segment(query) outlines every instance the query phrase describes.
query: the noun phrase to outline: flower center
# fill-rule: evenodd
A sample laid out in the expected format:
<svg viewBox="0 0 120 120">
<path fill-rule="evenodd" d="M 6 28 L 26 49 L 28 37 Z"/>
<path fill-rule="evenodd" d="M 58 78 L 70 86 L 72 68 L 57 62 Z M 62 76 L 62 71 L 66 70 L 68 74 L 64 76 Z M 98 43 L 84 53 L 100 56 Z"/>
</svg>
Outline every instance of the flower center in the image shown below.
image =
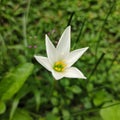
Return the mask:
<svg viewBox="0 0 120 120">
<path fill-rule="evenodd" d="M 55 63 L 53 67 L 54 70 L 58 72 L 63 72 L 65 69 L 66 65 L 64 61 L 59 61 L 55 62 Z"/>
</svg>

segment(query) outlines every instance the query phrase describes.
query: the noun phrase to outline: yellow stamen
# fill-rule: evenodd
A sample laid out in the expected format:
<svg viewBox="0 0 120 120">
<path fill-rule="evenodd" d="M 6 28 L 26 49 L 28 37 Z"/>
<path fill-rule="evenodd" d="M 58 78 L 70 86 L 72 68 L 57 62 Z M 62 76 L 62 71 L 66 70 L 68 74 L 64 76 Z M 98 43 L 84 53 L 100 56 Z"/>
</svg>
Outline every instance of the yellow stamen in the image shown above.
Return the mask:
<svg viewBox="0 0 120 120">
<path fill-rule="evenodd" d="M 63 72 L 65 69 L 66 65 L 64 61 L 59 61 L 55 62 L 55 63 L 53 67 L 54 70 L 58 72 Z"/>
</svg>

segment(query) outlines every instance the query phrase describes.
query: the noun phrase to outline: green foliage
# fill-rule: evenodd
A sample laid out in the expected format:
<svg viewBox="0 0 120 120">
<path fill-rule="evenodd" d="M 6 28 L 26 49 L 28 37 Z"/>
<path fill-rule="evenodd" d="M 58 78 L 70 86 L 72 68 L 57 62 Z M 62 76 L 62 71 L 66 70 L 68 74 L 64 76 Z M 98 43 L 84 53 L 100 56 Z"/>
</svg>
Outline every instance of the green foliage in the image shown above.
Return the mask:
<svg viewBox="0 0 120 120">
<path fill-rule="evenodd" d="M 27 111 L 21 109 L 17 109 L 12 119 L 10 120 L 34 120 L 32 118 Z"/>
<path fill-rule="evenodd" d="M 120 50 L 120 41 L 119 43 L 120 35 L 119 22 L 120 18 L 119 14 L 120 8 L 120 0 L 109 0 L 109 2 L 104 0 L 77 0 L 73 1 L 63 0 L 59 1 L 55 0 L 44 0 L 34 1 L 30 0 L 26 1 L 16 0 L 18 1 L 1 0 L 0 3 L 0 115 L 0 120 L 8 120 L 8 118 L 15 120 L 33 120 L 47 120 L 53 119 L 76 120 L 74 119 L 83 120 L 96 120 L 107 119 L 111 120 L 112 116 L 116 115 L 118 117 L 113 110 L 119 111 L 119 105 L 114 106 L 110 106 L 110 108 L 102 109 L 100 113 L 102 117 L 98 116 L 99 110 L 103 104 L 113 100 L 120 100 L 120 86 L 119 82 L 120 76 L 120 63 L 119 65 L 120 58 L 119 54 Z M 46 70 L 39 64 L 35 60 L 33 56 L 36 54 L 46 56 L 45 51 L 45 34 L 48 34 L 55 46 L 64 29 L 69 22 L 72 27 L 71 42 L 71 50 L 88 46 L 89 48 L 85 55 L 80 58 L 75 65 L 84 73 L 88 80 L 76 79 L 72 79 L 64 78 L 58 81 L 54 80 L 50 72 Z M 96 111 L 86 111 L 88 110 L 96 109 Z M 106 114 L 108 110 L 111 114 Z M 72 19 L 69 17 L 73 15 Z M 33 68 L 33 63 L 34 65 L 34 71 Z"/>
<path fill-rule="evenodd" d="M 6 109 L 6 106 L 4 102 L 0 101 L 0 114 L 4 113 Z"/>
<path fill-rule="evenodd" d="M 115 101 L 114 102 L 110 102 L 103 105 L 105 106 L 102 106 L 107 108 L 105 108 L 100 110 L 100 113 L 103 119 L 104 120 L 119 120 L 120 118 L 120 113 L 119 115 L 120 111 L 120 104 L 116 104 L 120 102 Z M 108 107 L 106 107 L 113 104 L 114 106 Z M 115 103 L 116 105 L 114 105 Z"/>
<path fill-rule="evenodd" d="M 112 100 L 112 96 L 105 91 L 106 90 L 102 90 L 97 92 L 96 93 L 93 99 L 93 103 L 97 106 L 98 106 L 105 102 Z"/>
<path fill-rule="evenodd" d="M 17 108 L 19 101 L 19 99 L 14 99 L 12 105 L 12 107 L 10 113 L 10 117 L 9 115 L 10 120 L 12 119 L 15 112 Z"/>
<path fill-rule="evenodd" d="M 82 92 L 81 88 L 75 85 L 70 88 L 72 92 L 78 94 Z"/>
<path fill-rule="evenodd" d="M 27 79 L 28 77 L 31 73 L 33 69 L 33 64 L 29 63 L 24 63 L 26 64 L 23 64 L 8 72 L 5 76 L 0 82 L 0 99 L 3 100 L 8 100 L 12 98 L 15 93 L 19 90 Z"/>
<path fill-rule="evenodd" d="M 60 120 L 60 118 L 51 113 L 49 113 L 46 115 L 46 119 L 44 120 Z"/>
</svg>

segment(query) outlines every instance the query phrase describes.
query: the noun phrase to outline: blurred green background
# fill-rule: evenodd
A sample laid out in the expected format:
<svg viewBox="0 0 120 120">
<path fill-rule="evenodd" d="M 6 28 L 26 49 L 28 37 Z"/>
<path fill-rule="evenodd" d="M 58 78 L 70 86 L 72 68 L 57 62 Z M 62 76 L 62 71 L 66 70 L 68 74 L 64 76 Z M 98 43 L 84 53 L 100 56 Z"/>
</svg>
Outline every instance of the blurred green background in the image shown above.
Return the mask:
<svg viewBox="0 0 120 120">
<path fill-rule="evenodd" d="M 45 0 L 24 0 L 26 1 L 18 0 L 0 0 L 0 120 L 71 120 L 119 120 L 120 104 L 119 106 L 120 92 L 120 43 L 120 1 L 118 0 Z M 87 80 L 77 79 L 72 79 L 64 78 L 58 81 L 54 84 L 55 81 L 50 73 L 38 63 L 33 56 L 36 54 L 46 56 L 45 43 L 45 34 L 47 34 L 55 45 L 59 39 L 64 29 L 70 24 L 72 29 L 71 50 L 89 46 L 89 50 L 78 60 L 74 66 L 78 67 L 84 74 L 87 78 Z"/>
</svg>

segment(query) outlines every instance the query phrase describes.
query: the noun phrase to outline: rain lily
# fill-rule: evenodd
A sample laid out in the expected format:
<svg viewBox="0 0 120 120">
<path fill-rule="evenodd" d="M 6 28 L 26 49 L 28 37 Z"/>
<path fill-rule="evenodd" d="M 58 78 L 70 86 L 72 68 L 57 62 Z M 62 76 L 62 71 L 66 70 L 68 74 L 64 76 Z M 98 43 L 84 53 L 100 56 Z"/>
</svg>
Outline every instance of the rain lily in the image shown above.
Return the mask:
<svg viewBox="0 0 120 120">
<path fill-rule="evenodd" d="M 47 57 L 39 56 L 36 55 L 34 56 L 37 61 L 49 71 L 50 71 L 55 79 L 58 80 L 64 77 L 73 78 L 79 78 L 86 79 L 86 78 L 82 73 L 82 72 L 75 67 L 72 67 L 72 66 L 82 55 L 88 48 L 89 47 L 87 47 L 80 49 L 75 50 L 71 52 L 70 51 L 70 41 L 71 37 L 70 32 L 71 32 L 71 28 L 72 27 L 68 26 L 63 33 L 56 47 L 54 46 L 47 35 L 45 36 L 46 48 Z"/>
</svg>

